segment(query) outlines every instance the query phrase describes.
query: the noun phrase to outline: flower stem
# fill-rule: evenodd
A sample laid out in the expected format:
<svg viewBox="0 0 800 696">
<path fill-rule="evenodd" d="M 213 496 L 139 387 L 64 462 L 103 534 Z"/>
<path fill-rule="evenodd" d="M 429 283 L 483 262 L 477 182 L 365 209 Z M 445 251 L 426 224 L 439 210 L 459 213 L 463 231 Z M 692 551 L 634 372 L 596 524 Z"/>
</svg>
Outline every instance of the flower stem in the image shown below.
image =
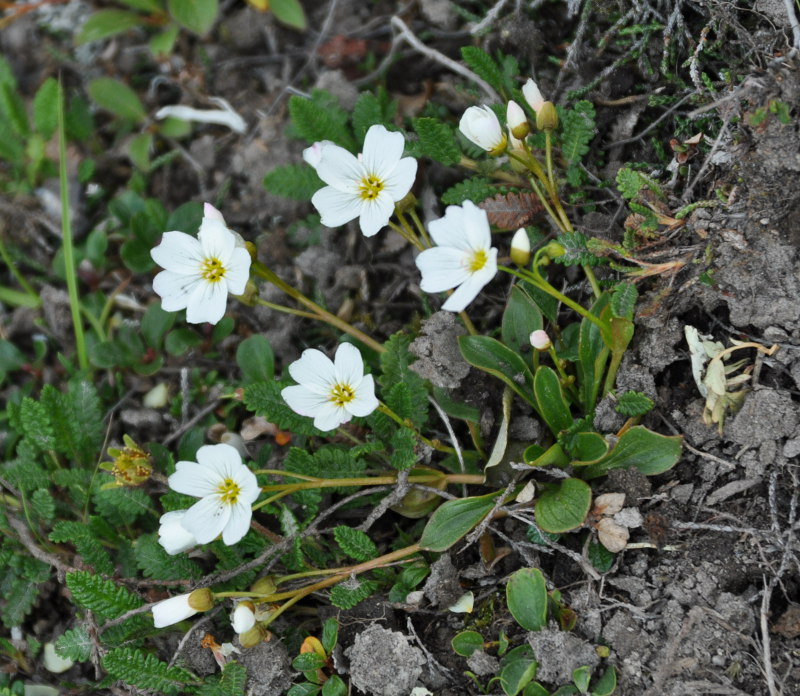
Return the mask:
<svg viewBox="0 0 800 696">
<path fill-rule="evenodd" d="M 431 240 L 415 209 L 413 208 L 408 212 L 414 222 L 420 235 L 429 249 L 433 246 L 433 245 Z"/>
<path fill-rule="evenodd" d="M 407 235 L 407 237 L 417 249 L 421 251 L 425 249 L 425 245 L 421 241 L 419 236 L 415 230 L 410 225 L 403 212 L 396 210 L 396 215 Z"/>
<path fill-rule="evenodd" d="M 387 224 L 392 229 L 398 233 L 402 237 L 411 244 L 419 251 L 423 251 L 424 249 L 423 245 L 410 228 L 408 229 L 403 226 L 393 222 L 390 220 Z"/>
<path fill-rule="evenodd" d="M 251 267 L 253 272 L 260 277 L 270 282 L 293 299 L 311 311 L 313 317 L 330 325 L 355 338 L 380 354 L 386 349 L 373 338 L 340 318 L 324 309 L 283 280 L 269 268 L 260 262 L 254 261 Z"/>
<path fill-rule="evenodd" d="M 2 234 L 0 234 L 0 256 L 11 273 L 25 292 L 36 304 L 23 306 L 38 306 L 41 301 L 38 294 L 28 282 L 16 266 L 13 261 L 4 243 Z"/>
<path fill-rule="evenodd" d="M 318 315 L 314 313 L 308 312 L 283 305 L 276 304 L 265 300 L 259 297 L 255 297 L 255 302 L 260 305 L 276 311 L 294 315 L 305 318 L 318 319 Z"/>
</svg>

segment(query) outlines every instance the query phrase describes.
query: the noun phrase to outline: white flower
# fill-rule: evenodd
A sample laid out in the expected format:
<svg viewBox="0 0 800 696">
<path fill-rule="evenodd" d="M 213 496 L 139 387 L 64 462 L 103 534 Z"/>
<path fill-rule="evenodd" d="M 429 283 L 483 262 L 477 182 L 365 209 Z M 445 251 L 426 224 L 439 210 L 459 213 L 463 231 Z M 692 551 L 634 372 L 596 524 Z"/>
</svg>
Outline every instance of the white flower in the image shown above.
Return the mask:
<svg viewBox="0 0 800 696">
<path fill-rule="evenodd" d="M 197 462 L 179 461 L 176 465 L 176 472 L 168 478 L 169 487 L 178 492 L 202 499 L 184 513 L 181 524 L 201 544 L 208 543 L 221 534 L 225 545 L 236 544 L 248 531 L 252 513 L 251 506 L 261 492 L 255 476 L 243 462 L 236 448 L 224 444 L 201 446 L 197 452 Z"/>
<path fill-rule="evenodd" d="M 207 203 L 197 238 L 179 231 L 171 231 L 163 233 L 161 243 L 150 251 L 153 260 L 164 268 L 153 280 L 153 289 L 162 299 L 162 308 L 166 311 L 187 310 L 186 318 L 189 323 L 217 322 L 224 316 L 228 292 L 238 295 L 243 293 L 248 280 L 251 257 L 241 242 L 241 237 L 227 228 L 221 214 Z"/>
<path fill-rule="evenodd" d="M 473 300 L 484 286 L 493 279 L 497 271 L 497 249 L 491 246 L 491 235 L 486 212 L 468 200 L 461 206 L 448 206 L 444 217 L 430 222 L 429 229 L 432 239 L 438 246 L 423 251 L 416 257 L 416 264 L 422 274 L 421 289 L 429 293 L 441 292 L 448 289 L 457 288 L 441 307 L 446 311 L 460 312 Z"/>
<path fill-rule="evenodd" d="M 321 160 L 323 148 L 333 145 L 335 148 L 335 144 L 328 140 L 324 140 L 313 143 L 310 147 L 303 150 L 302 156 L 305 162 L 316 169 Z"/>
<path fill-rule="evenodd" d="M 552 345 L 549 335 L 542 329 L 531 332 L 529 339 L 533 348 L 540 351 L 545 351 L 550 349 Z"/>
<path fill-rule="evenodd" d="M 541 109 L 545 101 L 537 85 L 533 79 L 530 77 L 522 88 L 523 96 L 532 109 L 538 113 Z"/>
<path fill-rule="evenodd" d="M 231 619 L 232 627 L 237 634 L 242 634 L 252 629 L 256 622 L 255 615 L 252 607 L 252 603 L 248 602 L 240 602 L 233 611 Z"/>
<path fill-rule="evenodd" d="M 198 610 L 191 607 L 188 602 L 191 593 L 187 593 L 169 598 L 154 605 L 151 610 L 154 618 L 154 624 L 156 628 L 162 628 L 179 622 L 194 615 Z"/>
<path fill-rule="evenodd" d="M 513 262 L 518 266 L 525 267 L 530 259 L 531 251 L 530 239 L 525 228 L 519 228 L 513 236 L 511 244 L 510 255 Z"/>
<path fill-rule="evenodd" d="M 475 106 L 469 107 L 463 114 L 458 127 L 465 137 L 492 155 L 498 155 L 505 151 L 507 140 L 505 134 L 495 113 L 490 107 L 484 105 L 479 107 Z"/>
<path fill-rule="evenodd" d="M 410 190 L 416 176 L 417 164 L 413 158 L 402 158 L 405 139 L 401 133 L 388 131 L 383 125 L 374 125 L 367 131 L 362 155 L 358 158 L 342 147 L 323 141 L 319 144 L 319 160 L 315 167 L 318 175 L 327 185 L 316 192 L 312 198 L 312 203 L 320 213 L 322 224 L 331 227 L 338 227 L 358 217 L 361 231 L 366 236 L 373 236 L 387 224 L 394 210 L 394 204 L 402 199 Z M 312 163 L 317 157 L 313 151 L 303 157 Z"/>
<path fill-rule="evenodd" d="M 379 403 L 375 395 L 373 376 L 363 374 L 363 361 L 357 348 L 350 343 L 341 343 L 338 348 L 333 362 L 317 349 L 308 349 L 303 352 L 300 359 L 289 365 L 289 373 L 298 384 L 284 388 L 281 393 L 287 404 L 298 414 L 314 418 L 314 427 L 324 431 L 329 431 L 350 420 L 352 416 L 366 416 L 377 408 Z"/>
<path fill-rule="evenodd" d="M 508 102 L 506 119 L 508 128 L 513 139 L 518 143 L 522 142 L 518 139 L 524 138 L 529 132 L 530 127 L 525 113 L 520 105 L 512 100 Z"/>
<path fill-rule="evenodd" d="M 159 543 L 169 555 L 175 555 L 185 551 L 197 545 L 197 540 L 192 533 L 185 528 L 182 523 L 186 510 L 178 510 L 169 512 L 161 516 L 160 520 L 159 535 Z"/>
</svg>

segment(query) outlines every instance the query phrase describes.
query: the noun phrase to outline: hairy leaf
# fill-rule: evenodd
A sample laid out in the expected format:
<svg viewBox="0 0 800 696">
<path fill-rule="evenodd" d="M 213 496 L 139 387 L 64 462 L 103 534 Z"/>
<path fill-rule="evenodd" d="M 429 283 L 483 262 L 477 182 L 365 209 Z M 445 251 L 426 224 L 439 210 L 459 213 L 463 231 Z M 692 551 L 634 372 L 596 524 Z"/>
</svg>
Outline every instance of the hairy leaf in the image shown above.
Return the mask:
<svg viewBox="0 0 800 696">
<path fill-rule="evenodd" d="M 333 531 L 336 542 L 345 554 L 357 561 L 365 561 L 375 558 L 379 555 L 377 547 L 367 534 L 359 530 L 343 525 L 338 525 Z"/>
<path fill-rule="evenodd" d="M 647 396 L 643 393 L 635 391 L 628 391 L 618 397 L 615 410 L 619 413 L 627 417 L 636 417 L 644 415 L 650 411 L 654 406 L 654 402 Z"/>
<path fill-rule="evenodd" d="M 348 114 L 338 103 L 335 97 L 321 90 L 316 89 L 312 91 L 310 99 L 294 95 L 289 99 L 289 110 L 293 127 L 299 136 L 310 143 L 325 140 L 329 140 L 351 151 L 356 150 L 356 144 L 347 126 Z"/>
<path fill-rule="evenodd" d="M 164 694 L 175 694 L 184 689 L 185 685 L 196 681 L 196 677 L 190 672 L 178 667 L 171 667 L 154 656 L 135 649 L 127 648 L 118 648 L 108 652 L 102 659 L 102 666 L 113 677 L 134 686 Z"/>
<path fill-rule="evenodd" d="M 55 643 L 55 651 L 63 658 L 70 659 L 76 662 L 81 662 L 89 659 L 93 646 L 93 642 L 85 626 L 80 625 L 73 629 L 65 632 Z"/>
<path fill-rule="evenodd" d="M 267 173 L 263 180 L 264 187 L 273 194 L 297 200 L 310 200 L 313 194 L 325 185 L 314 169 L 306 164 L 288 164 L 279 166 Z"/>
<path fill-rule="evenodd" d="M 78 571 L 66 574 L 66 583 L 72 594 L 74 600 L 79 606 L 91 610 L 108 619 L 112 619 L 140 606 L 142 603 L 140 599 L 125 588 L 110 580 L 106 580 L 98 576 L 85 571 Z"/>
<path fill-rule="evenodd" d="M 476 204 L 505 190 L 493 184 L 489 179 L 481 177 L 472 177 L 453 186 L 443 193 L 441 200 L 446 205 L 461 205 L 464 201 L 469 200 Z"/>
<path fill-rule="evenodd" d="M 371 580 L 356 579 L 357 586 L 352 587 L 350 581 L 334 586 L 331 591 L 330 596 L 330 601 L 332 605 L 345 610 L 352 608 L 371 595 L 378 589 L 378 583 Z"/>
<path fill-rule="evenodd" d="M 420 147 L 422 155 L 448 166 L 452 166 L 459 163 L 461 156 L 461 152 L 452 129 L 446 124 L 433 118 L 415 118 L 412 124 L 420 139 Z"/>
</svg>

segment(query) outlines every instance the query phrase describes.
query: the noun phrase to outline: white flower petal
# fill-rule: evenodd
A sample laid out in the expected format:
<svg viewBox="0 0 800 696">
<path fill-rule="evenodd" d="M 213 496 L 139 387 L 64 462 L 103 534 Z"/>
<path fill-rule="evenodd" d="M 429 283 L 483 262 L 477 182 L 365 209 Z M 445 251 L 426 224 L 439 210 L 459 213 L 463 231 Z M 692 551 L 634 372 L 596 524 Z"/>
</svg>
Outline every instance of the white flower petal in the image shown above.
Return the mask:
<svg viewBox="0 0 800 696">
<path fill-rule="evenodd" d="M 201 242 L 204 258 L 211 258 L 219 260 L 223 265 L 227 265 L 236 245 L 236 238 L 233 232 L 217 219 L 210 217 L 203 217 L 197 239 Z"/>
<path fill-rule="evenodd" d="M 462 233 L 468 244 L 470 249 L 488 249 L 491 245 L 491 234 L 487 215 L 486 211 L 480 208 L 470 201 L 465 201 L 463 205 L 464 214 L 462 219 L 464 226 Z"/>
<path fill-rule="evenodd" d="M 321 223 L 328 227 L 338 227 L 360 216 L 363 201 L 356 191 L 354 186 L 352 191 L 341 191 L 331 186 L 327 186 L 318 190 L 312 197 L 311 201 L 321 215 Z"/>
<path fill-rule="evenodd" d="M 373 375 L 365 375 L 355 393 L 355 398 L 351 401 L 345 404 L 346 410 L 354 416 L 363 417 L 368 415 L 378 408 L 379 402 L 375 395 L 375 389 Z"/>
<path fill-rule="evenodd" d="M 464 234 L 464 228 L 466 224 L 466 212 L 459 206 L 447 206 L 444 217 L 431 221 L 428 226 L 431 238 L 437 246 L 451 247 L 466 250 L 470 250 L 471 248 Z"/>
<path fill-rule="evenodd" d="M 417 162 L 414 158 L 408 157 L 400 160 L 394 169 L 385 181 L 384 190 L 391 198 L 395 202 L 401 200 L 411 189 L 415 181 L 417 170 Z"/>
<path fill-rule="evenodd" d="M 176 231 L 163 232 L 160 244 L 153 248 L 150 253 L 154 261 L 160 266 L 166 270 L 185 275 L 192 275 L 197 274 L 203 259 L 202 246 L 198 239 L 185 233 Z"/>
<path fill-rule="evenodd" d="M 320 155 L 320 160 L 316 167 L 318 176 L 327 184 L 339 190 L 350 192 L 354 191 L 366 173 L 364 166 L 352 153 L 337 145 L 331 144 L 322 148 Z"/>
<path fill-rule="evenodd" d="M 160 518 L 159 537 L 159 543 L 165 550 L 168 555 L 175 555 L 185 551 L 197 545 L 197 541 L 193 534 L 183 527 L 182 522 L 186 510 L 178 510 L 164 513 Z"/>
<path fill-rule="evenodd" d="M 244 293 L 250 274 L 251 257 L 248 251 L 244 248 L 236 247 L 233 252 L 226 268 L 224 279 L 227 284 L 227 289 L 229 293 L 236 295 L 240 295 Z"/>
<path fill-rule="evenodd" d="M 222 533 L 230 519 L 232 506 L 223 503 L 218 495 L 212 495 L 203 498 L 188 509 L 182 521 L 182 526 L 192 533 L 200 544 L 209 543 Z"/>
<path fill-rule="evenodd" d="M 212 282 L 202 281 L 196 285 L 188 300 L 186 318 L 188 323 L 207 323 L 215 324 L 224 316 L 227 302 L 227 284 L 223 281 Z"/>
<path fill-rule="evenodd" d="M 423 291 L 429 293 L 441 292 L 455 287 L 468 280 L 471 274 L 468 269 L 469 256 L 467 252 L 448 246 L 440 246 L 424 250 L 416 258 L 415 262 L 422 275 L 420 286 Z"/>
<path fill-rule="evenodd" d="M 199 465 L 213 472 L 220 479 L 233 478 L 238 471 L 243 467 L 242 459 L 237 449 L 227 444 L 222 443 L 220 444 L 202 446 L 197 450 L 196 457 Z"/>
<path fill-rule="evenodd" d="M 327 401 L 318 409 L 314 416 L 314 426 L 320 430 L 325 431 L 329 431 L 350 420 L 351 416 L 345 409 L 337 405 L 331 401 Z"/>
<path fill-rule="evenodd" d="M 304 416 L 313 417 L 320 408 L 330 401 L 329 396 L 310 391 L 307 387 L 300 385 L 294 385 L 284 388 L 281 392 L 281 396 L 287 404 L 294 412 Z"/>
<path fill-rule="evenodd" d="M 298 360 L 291 363 L 288 370 L 291 377 L 299 384 L 316 393 L 328 396 L 332 386 L 337 381 L 335 365 L 324 353 L 316 349 L 305 349 Z"/>
<path fill-rule="evenodd" d="M 384 126 L 376 124 L 370 127 L 366 134 L 363 147 L 362 161 L 366 171 L 382 180 L 387 179 L 401 159 L 405 143 L 405 139 L 402 133 L 388 131 Z"/>
<path fill-rule="evenodd" d="M 345 384 L 355 389 L 360 384 L 363 377 L 363 360 L 359 351 L 355 346 L 349 343 L 341 343 L 337 349 L 334 360 L 335 376 L 335 382 L 338 384 Z"/>
<path fill-rule="evenodd" d="M 218 475 L 212 470 L 195 462 L 179 461 L 176 465 L 176 472 L 169 477 L 168 484 L 171 489 L 179 493 L 201 498 L 215 493 L 220 482 Z"/>
<path fill-rule="evenodd" d="M 362 201 L 359 222 L 360 228 L 365 237 L 369 237 L 373 236 L 388 224 L 390 218 L 394 211 L 394 203 L 389 195 L 383 190 L 375 199 Z"/>
<path fill-rule="evenodd" d="M 153 615 L 155 628 L 160 628 L 172 625 L 192 616 L 198 612 L 191 608 L 188 602 L 189 594 L 182 594 L 165 600 L 154 605 L 151 610 Z"/>
<path fill-rule="evenodd" d="M 234 505 L 230 506 L 230 517 L 222 533 L 223 542 L 229 546 L 235 544 L 243 538 L 249 530 L 252 515 L 251 504 L 240 502 Z"/>
<path fill-rule="evenodd" d="M 162 310 L 170 312 L 174 312 L 184 309 L 188 306 L 190 298 L 202 281 L 199 275 L 193 275 L 178 274 L 172 271 L 164 270 L 157 274 L 153 280 L 153 290 L 162 298 Z"/>
<path fill-rule="evenodd" d="M 472 302 L 482 289 L 491 279 L 484 274 L 478 273 L 474 273 L 467 281 L 461 284 L 445 302 L 442 306 L 443 310 L 455 312 L 463 311 L 468 304 Z"/>
<path fill-rule="evenodd" d="M 208 218 L 213 219 L 220 221 L 224 226 L 225 222 L 224 218 L 219 210 L 209 203 L 205 202 L 204 205 L 203 214 L 204 218 Z"/>
</svg>

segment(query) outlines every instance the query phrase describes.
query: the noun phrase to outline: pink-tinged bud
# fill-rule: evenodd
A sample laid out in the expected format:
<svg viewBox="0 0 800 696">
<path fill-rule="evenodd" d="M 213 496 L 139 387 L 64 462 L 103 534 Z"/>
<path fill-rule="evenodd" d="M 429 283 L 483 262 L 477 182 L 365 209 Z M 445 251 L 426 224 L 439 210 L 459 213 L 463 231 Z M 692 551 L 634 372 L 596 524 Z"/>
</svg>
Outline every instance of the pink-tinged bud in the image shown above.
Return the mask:
<svg viewBox="0 0 800 696">
<path fill-rule="evenodd" d="M 529 261 L 531 254 L 531 247 L 529 238 L 525 228 L 519 228 L 512 238 L 510 254 L 512 261 L 519 267 L 526 267 Z"/>
<path fill-rule="evenodd" d="M 543 330 L 535 330 L 530 335 L 530 342 L 533 348 L 540 351 L 544 351 L 549 350 L 552 346 L 552 344 L 547 333 Z"/>
<path fill-rule="evenodd" d="M 533 110 L 538 113 L 545 101 L 537 85 L 532 78 L 529 78 L 522 88 L 523 96 Z"/>
<path fill-rule="evenodd" d="M 323 148 L 333 143 L 327 140 L 323 140 L 314 143 L 309 147 L 304 150 L 302 154 L 304 161 L 315 169 L 317 168 L 322 157 Z"/>
<path fill-rule="evenodd" d="M 219 210 L 209 203 L 204 203 L 203 216 L 210 219 L 216 220 L 225 224 L 225 221 L 223 216 Z"/>
<path fill-rule="evenodd" d="M 486 105 L 480 107 L 474 106 L 467 109 L 462 116 L 459 124 L 459 128 L 463 135 L 475 144 L 488 152 L 491 156 L 498 156 L 506 150 L 507 138 L 494 111 Z"/>
<path fill-rule="evenodd" d="M 531 130 L 526 116 L 521 106 L 511 99 L 507 106 L 507 124 L 513 137 L 520 140 L 525 138 Z"/>
</svg>

